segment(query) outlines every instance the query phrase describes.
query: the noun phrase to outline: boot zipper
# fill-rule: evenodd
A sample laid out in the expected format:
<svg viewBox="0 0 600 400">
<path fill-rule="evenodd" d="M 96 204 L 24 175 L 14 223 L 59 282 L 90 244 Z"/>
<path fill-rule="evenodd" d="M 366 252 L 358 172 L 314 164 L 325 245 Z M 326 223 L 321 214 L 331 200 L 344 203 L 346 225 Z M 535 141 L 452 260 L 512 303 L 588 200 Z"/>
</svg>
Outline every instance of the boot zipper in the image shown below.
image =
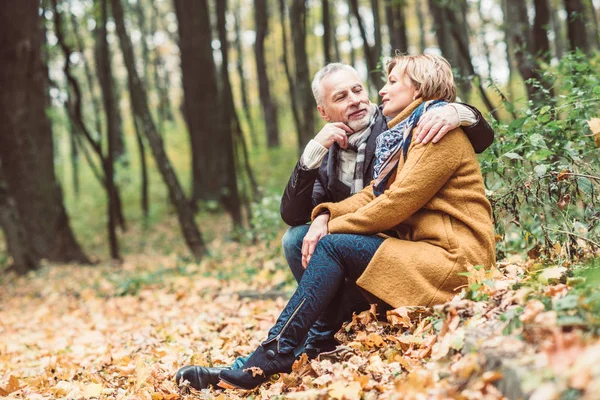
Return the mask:
<svg viewBox="0 0 600 400">
<path fill-rule="evenodd" d="M 279 334 L 274 337 L 271 339 L 265 342 L 265 346 L 266 345 L 276 340 L 277 342 L 277 352 L 280 353 L 279 346 L 279 340 L 292 320 L 303 305 L 305 303 L 306 299 L 307 298 L 303 298 L 299 305 L 297 306 L 282 328 Z"/>
</svg>

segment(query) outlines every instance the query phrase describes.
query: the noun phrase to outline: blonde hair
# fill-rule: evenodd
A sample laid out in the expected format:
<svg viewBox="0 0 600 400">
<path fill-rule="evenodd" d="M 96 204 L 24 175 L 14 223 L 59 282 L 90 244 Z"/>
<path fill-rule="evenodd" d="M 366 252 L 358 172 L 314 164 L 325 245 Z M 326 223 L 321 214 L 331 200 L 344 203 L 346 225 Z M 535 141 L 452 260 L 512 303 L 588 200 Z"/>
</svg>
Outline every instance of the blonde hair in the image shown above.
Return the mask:
<svg viewBox="0 0 600 400">
<path fill-rule="evenodd" d="M 387 65 L 387 72 L 389 76 L 392 69 L 399 65 L 401 72 L 408 76 L 419 91 L 421 97 L 425 100 L 441 99 L 450 102 L 454 102 L 456 98 L 456 86 L 450 64 L 446 59 L 440 56 L 429 54 L 423 54 L 414 56 L 404 55 L 396 55 Z"/>
</svg>

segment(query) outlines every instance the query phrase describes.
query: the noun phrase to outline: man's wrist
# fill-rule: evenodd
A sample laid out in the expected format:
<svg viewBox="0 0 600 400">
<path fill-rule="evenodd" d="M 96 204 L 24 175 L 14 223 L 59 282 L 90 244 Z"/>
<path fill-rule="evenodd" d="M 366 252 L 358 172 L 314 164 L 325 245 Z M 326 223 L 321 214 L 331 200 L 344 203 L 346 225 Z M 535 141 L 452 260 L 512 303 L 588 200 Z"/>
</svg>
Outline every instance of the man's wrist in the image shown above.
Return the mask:
<svg viewBox="0 0 600 400">
<path fill-rule="evenodd" d="M 327 153 L 328 149 L 316 141 L 311 139 L 306 146 L 302 155 L 300 161 L 304 168 L 308 170 L 320 167 L 324 158 Z"/>
<path fill-rule="evenodd" d="M 448 104 L 456 111 L 458 116 L 459 122 L 459 126 L 464 126 L 468 127 L 473 125 L 477 123 L 478 121 L 476 114 L 468 107 L 464 105 L 455 103 Z"/>
</svg>

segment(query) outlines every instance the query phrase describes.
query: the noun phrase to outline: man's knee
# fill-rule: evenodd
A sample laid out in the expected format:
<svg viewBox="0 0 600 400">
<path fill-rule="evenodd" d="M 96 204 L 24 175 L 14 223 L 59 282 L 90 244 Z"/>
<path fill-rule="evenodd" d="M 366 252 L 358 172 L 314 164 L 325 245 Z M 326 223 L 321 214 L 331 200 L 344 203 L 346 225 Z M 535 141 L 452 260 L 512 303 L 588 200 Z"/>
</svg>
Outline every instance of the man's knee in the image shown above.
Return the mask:
<svg viewBox="0 0 600 400">
<path fill-rule="evenodd" d="M 304 237 L 308 231 L 309 225 L 301 225 L 299 226 L 291 227 L 287 230 L 283 236 L 282 241 L 282 247 L 286 258 L 293 254 L 301 252 L 302 248 L 302 244 Z"/>
</svg>

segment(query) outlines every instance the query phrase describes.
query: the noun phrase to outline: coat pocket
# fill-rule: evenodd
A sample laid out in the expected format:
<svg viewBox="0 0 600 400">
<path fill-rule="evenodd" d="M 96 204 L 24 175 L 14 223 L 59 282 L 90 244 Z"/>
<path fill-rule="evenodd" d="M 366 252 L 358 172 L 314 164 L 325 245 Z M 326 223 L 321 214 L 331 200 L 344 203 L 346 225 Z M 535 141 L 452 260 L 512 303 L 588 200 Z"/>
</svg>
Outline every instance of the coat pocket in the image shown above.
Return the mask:
<svg viewBox="0 0 600 400">
<path fill-rule="evenodd" d="M 441 215 L 448 245 L 447 250 L 454 250 L 458 248 L 458 241 L 455 234 L 451 216 L 447 214 L 443 213 Z"/>
</svg>

